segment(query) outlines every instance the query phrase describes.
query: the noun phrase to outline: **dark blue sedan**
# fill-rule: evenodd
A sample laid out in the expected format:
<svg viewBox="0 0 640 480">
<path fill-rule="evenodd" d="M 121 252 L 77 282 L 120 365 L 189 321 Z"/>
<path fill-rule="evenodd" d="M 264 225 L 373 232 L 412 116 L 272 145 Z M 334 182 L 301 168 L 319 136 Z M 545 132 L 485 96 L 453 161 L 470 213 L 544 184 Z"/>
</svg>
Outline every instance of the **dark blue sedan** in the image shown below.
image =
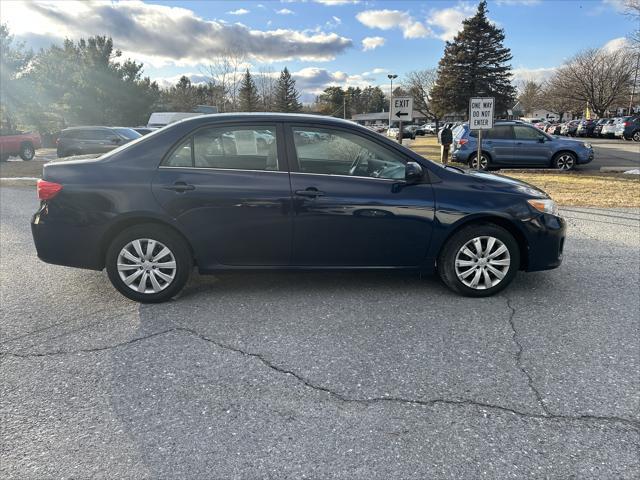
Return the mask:
<svg viewBox="0 0 640 480">
<path fill-rule="evenodd" d="M 553 168 L 561 170 L 570 170 L 579 165 L 591 162 L 594 158 L 594 152 L 591 144 L 581 141 L 551 136 L 528 124 L 516 121 L 504 121 L 495 123 L 493 128 L 484 132 L 482 136 L 481 169 L 486 170 L 496 170 L 502 168 Z M 454 149 L 452 155 L 454 161 L 467 164 L 473 168 L 477 168 L 478 164 L 477 153 L 477 132 L 469 130 L 468 123 L 454 129 Z"/>
<path fill-rule="evenodd" d="M 276 269 L 401 269 L 428 272 L 436 271 L 451 289 L 468 296 L 488 296 L 501 290 L 511 282 L 518 270 L 534 271 L 555 268 L 561 263 L 566 227 L 553 202 L 544 192 L 522 182 L 491 174 L 442 166 L 425 159 L 393 141 L 350 122 L 326 117 L 278 114 L 220 114 L 191 118 L 165 127 L 97 158 L 58 161 L 44 165 L 43 179 L 38 182 L 39 208 L 32 218 L 32 231 L 39 258 L 50 263 L 99 270 L 106 268 L 113 285 L 128 298 L 142 302 L 162 302 L 176 295 L 183 287 L 195 265 L 202 274 L 225 270 Z"/>
</svg>

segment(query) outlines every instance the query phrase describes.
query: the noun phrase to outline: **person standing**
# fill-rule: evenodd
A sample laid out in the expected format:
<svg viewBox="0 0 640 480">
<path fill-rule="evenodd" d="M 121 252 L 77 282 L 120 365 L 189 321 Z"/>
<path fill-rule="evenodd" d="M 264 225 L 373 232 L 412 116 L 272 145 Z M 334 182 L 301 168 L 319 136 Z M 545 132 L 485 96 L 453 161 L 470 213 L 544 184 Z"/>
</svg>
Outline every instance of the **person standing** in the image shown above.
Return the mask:
<svg viewBox="0 0 640 480">
<path fill-rule="evenodd" d="M 438 139 L 441 146 L 441 162 L 443 165 L 447 165 L 449 160 L 449 152 L 453 139 L 452 135 L 452 131 L 449 124 L 445 124 L 445 125 L 438 133 Z"/>
</svg>

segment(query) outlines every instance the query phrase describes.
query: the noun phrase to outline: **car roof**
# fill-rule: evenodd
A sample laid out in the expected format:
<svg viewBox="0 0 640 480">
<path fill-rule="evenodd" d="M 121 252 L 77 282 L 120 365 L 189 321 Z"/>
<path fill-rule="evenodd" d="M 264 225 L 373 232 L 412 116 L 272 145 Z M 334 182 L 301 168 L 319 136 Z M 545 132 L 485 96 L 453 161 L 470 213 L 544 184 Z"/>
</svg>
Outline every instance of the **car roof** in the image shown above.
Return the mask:
<svg viewBox="0 0 640 480">
<path fill-rule="evenodd" d="M 283 122 L 310 123 L 317 123 L 330 124 L 338 126 L 362 127 L 354 121 L 321 115 L 293 113 L 278 113 L 256 112 L 243 112 L 241 113 L 224 113 L 200 115 L 184 119 L 174 123 L 179 123 L 183 124 L 190 123 L 195 125 L 207 123 L 228 122 L 237 121 L 248 122 L 255 121 L 262 122 L 266 121 Z"/>
</svg>

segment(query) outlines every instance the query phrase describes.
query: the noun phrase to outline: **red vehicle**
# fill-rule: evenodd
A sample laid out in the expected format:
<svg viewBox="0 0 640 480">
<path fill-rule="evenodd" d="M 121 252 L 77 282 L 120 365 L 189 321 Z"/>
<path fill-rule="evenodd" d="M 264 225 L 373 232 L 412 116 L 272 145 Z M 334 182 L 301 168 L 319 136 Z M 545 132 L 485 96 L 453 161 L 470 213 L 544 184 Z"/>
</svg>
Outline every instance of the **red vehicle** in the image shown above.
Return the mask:
<svg viewBox="0 0 640 480">
<path fill-rule="evenodd" d="M 20 156 L 23 160 L 28 161 L 34 158 L 36 149 L 41 148 L 42 144 L 40 135 L 38 133 L 13 131 L 9 132 L 3 129 L 0 133 L 0 161 L 5 161 L 11 156 Z"/>
</svg>

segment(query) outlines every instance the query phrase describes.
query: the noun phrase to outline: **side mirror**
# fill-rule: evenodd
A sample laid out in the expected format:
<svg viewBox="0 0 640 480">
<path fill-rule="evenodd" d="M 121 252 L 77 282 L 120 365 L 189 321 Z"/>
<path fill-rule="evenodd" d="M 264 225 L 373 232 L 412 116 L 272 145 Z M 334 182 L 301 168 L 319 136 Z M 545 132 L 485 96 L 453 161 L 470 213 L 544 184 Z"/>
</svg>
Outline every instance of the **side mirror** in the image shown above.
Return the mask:
<svg viewBox="0 0 640 480">
<path fill-rule="evenodd" d="M 405 181 L 408 183 L 413 183 L 417 182 L 422 179 L 424 174 L 422 167 L 418 163 L 414 162 L 407 162 L 405 169 Z"/>
<path fill-rule="evenodd" d="M 538 142 L 541 143 L 545 143 L 546 140 L 545 137 L 539 137 Z"/>
</svg>

